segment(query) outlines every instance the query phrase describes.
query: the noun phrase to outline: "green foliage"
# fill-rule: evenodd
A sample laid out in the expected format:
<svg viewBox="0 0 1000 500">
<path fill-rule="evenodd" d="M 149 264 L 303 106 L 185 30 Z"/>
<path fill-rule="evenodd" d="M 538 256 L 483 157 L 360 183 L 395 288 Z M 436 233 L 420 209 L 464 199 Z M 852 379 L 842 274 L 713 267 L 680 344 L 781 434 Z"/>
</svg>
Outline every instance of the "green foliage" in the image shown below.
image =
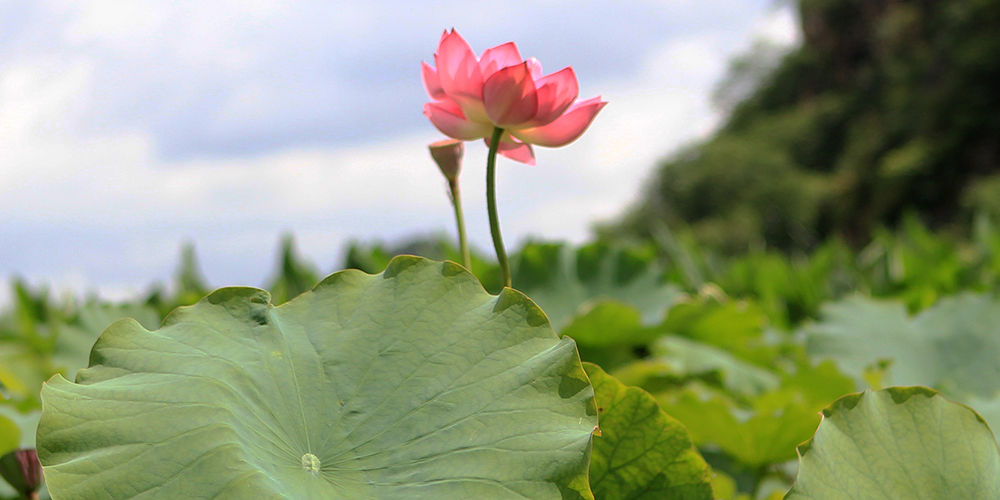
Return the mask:
<svg viewBox="0 0 1000 500">
<path fill-rule="evenodd" d="M 991 430 L 976 413 L 968 408 L 948 401 L 933 391 L 922 387 L 896 387 L 876 392 L 869 391 L 842 397 L 823 411 L 824 418 L 814 438 L 799 447 L 800 461 L 798 477 L 794 486 L 785 499 L 790 500 L 836 500 L 847 498 L 862 500 L 893 500 L 898 499 L 935 500 L 945 498 L 959 500 L 1000 499 L 1000 453 Z"/>
<path fill-rule="evenodd" d="M 38 442 L 60 498 L 368 498 L 594 498 L 598 499 L 712 498 L 735 499 L 775 499 L 790 487 L 796 445 L 803 441 L 798 481 L 786 498 L 1000 498 L 1000 456 L 993 436 L 979 415 L 924 388 L 898 388 L 845 396 L 858 385 L 926 384 L 1000 422 L 1000 304 L 995 295 L 1000 285 L 1000 162 L 1000 1 L 898 2 L 798 0 L 805 42 L 786 54 L 762 43 L 737 62 L 715 96 L 730 118 L 715 136 L 676 155 L 661 166 L 645 199 L 601 241 L 577 247 L 560 243 L 528 242 L 512 258 L 515 290 L 501 290 L 498 271 L 489 258 L 473 252 L 471 275 L 455 265 L 397 256 L 405 253 L 458 262 L 459 254 L 446 238 L 423 238 L 398 246 L 352 244 L 345 265 L 368 272 L 340 272 L 317 285 L 321 273 L 296 252 L 291 235 L 282 240 L 278 266 L 263 290 L 229 288 L 209 294 L 192 246 L 185 246 L 174 282 L 128 304 L 60 300 L 15 281 L 12 308 L 0 314 L 0 451 L 34 445 L 44 381 L 45 411 Z M 597 413 L 603 433 L 589 448 Z M 0 483 L 0 500 L 16 494 Z"/>
<path fill-rule="evenodd" d="M 18 296 L 18 312 L 27 311 L 31 304 L 42 304 L 48 312 L 43 315 L 36 309 L 34 313 L 20 313 L 14 330 L 0 331 L 0 385 L 7 394 L 6 398 L 24 412 L 40 407 L 38 395 L 43 382 L 55 373 L 62 373 L 71 377 L 75 376 L 76 371 L 87 366 L 91 347 L 102 331 L 113 322 L 124 317 L 138 318 L 145 326 L 156 327 L 161 319 L 152 309 L 140 304 L 127 304 L 119 306 L 89 302 L 78 309 L 68 306 L 61 308 L 54 307 L 46 300 L 33 299 L 26 293 Z"/>
<path fill-rule="evenodd" d="M 964 290 L 985 291 L 1000 288 L 1000 232 L 987 216 L 977 218 L 972 240 L 960 240 L 949 234 L 932 232 L 915 217 L 907 217 L 896 231 L 879 230 L 870 244 L 857 253 L 843 239 L 830 239 L 807 254 L 788 255 L 777 250 L 753 249 L 740 256 L 726 256 L 701 244 L 684 231 L 672 232 L 662 227 L 657 232 L 656 245 L 627 246 L 599 242 L 575 248 L 558 243 L 529 243 L 513 253 L 514 287 L 525 292 L 545 310 L 559 332 L 569 327 L 579 315 L 592 315 L 584 324 L 592 325 L 589 333 L 573 332 L 593 339 L 601 334 L 596 321 L 605 308 L 635 308 L 643 328 L 658 323 L 682 290 L 694 294 L 722 292 L 737 299 L 746 299 L 766 314 L 768 323 L 777 329 L 792 330 L 803 322 L 818 318 L 823 304 L 857 294 L 904 300 L 911 313 L 922 310 L 941 298 Z M 375 274 L 385 268 L 382 260 L 406 251 L 431 258 L 442 255 L 448 244 L 436 241 L 415 242 L 398 248 L 351 246 L 346 265 Z M 498 282 L 498 270 L 475 257 L 472 271 L 485 283 Z M 648 339 L 648 333 L 632 329 L 632 334 Z M 618 337 L 626 326 L 614 326 Z"/>
<path fill-rule="evenodd" d="M 662 270 L 651 247 L 622 248 L 599 242 L 574 249 L 568 245 L 535 243 L 525 245 L 514 258 L 512 264 L 513 285 L 527 294 L 543 308 L 555 328 L 559 331 L 570 322 L 573 316 L 584 312 L 598 302 L 608 300 L 626 304 L 637 309 L 643 324 L 648 325 L 660 321 L 672 302 L 677 298 L 679 290 L 663 281 Z"/>
<path fill-rule="evenodd" d="M 587 463 L 597 416 L 592 389 L 570 339 L 558 339 L 537 307 L 521 293 L 509 289 L 497 296 L 488 295 L 473 276 L 454 263 L 436 263 L 414 257 L 397 257 L 380 276 L 347 270 L 330 276 L 311 291 L 277 308 L 266 291 L 249 288 L 222 288 L 191 307 L 176 310 L 155 333 L 130 320 L 115 322 L 94 346 L 91 367 L 79 373 L 76 385 L 58 376 L 43 389 L 44 410 L 38 434 L 38 448 L 50 488 L 66 499 L 134 499 L 136 490 L 152 492 L 150 498 L 235 498 L 593 498 L 587 483 Z"/>
<path fill-rule="evenodd" d="M 732 460 L 731 472 L 751 472 L 756 482 L 778 471 L 775 467 L 795 457 L 795 447 L 811 435 L 819 422 L 818 411 L 835 399 L 855 389 L 854 383 L 839 373 L 834 365 L 828 363 L 815 366 L 803 365 L 792 373 L 761 371 L 770 376 L 767 387 L 757 387 L 754 392 L 744 391 L 738 392 L 724 386 L 712 388 L 697 384 L 690 384 L 680 389 L 659 391 L 659 399 L 664 409 L 687 426 L 695 442 L 704 447 L 719 450 Z"/>
<path fill-rule="evenodd" d="M 89 302 L 80 309 L 76 320 L 61 327 L 51 354 L 51 360 L 67 378 L 73 379 L 78 371 L 89 366 L 91 349 L 99 336 L 113 323 L 123 318 L 133 318 L 146 329 L 156 329 L 162 320 L 155 310 L 143 304 L 130 303 L 115 305 Z"/>
<path fill-rule="evenodd" d="M 557 331 L 578 340 L 582 358 L 610 369 L 638 358 L 659 335 L 656 326 L 681 292 L 677 287 L 664 282 L 662 269 L 650 248 L 625 248 L 596 243 L 575 248 L 565 244 L 529 243 L 516 254 L 512 262 L 514 286 L 526 293 L 544 310 Z"/>
<path fill-rule="evenodd" d="M 713 499 L 713 492 L 709 481 L 710 469 L 694 447 L 686 430 L 681 424 L 663 412 L 651 395 L 638 388 L 625 386 L 596 365 L 584 364 L 594 388 L 601 433 L 595 438 L 590 470 L 591 484 L 595 497 L 600 500 L 633 500 L 659 498 L 682 500 Z"/>
<path fill-rule="evenodd" d="M 598 242 L 576 248 L 562 243 L 529 242 L 514 253 L 511 259 L 513 288 L 523 291 L 542 307 L 557 331 L 563 330 L 578 316 L 600 307 L 606 302 L 615 302 L 609 306 L 635 308 L 641 319 L 642 324 L 647 325 L 660 321 L 664 313 L 678 294 L 677 288 L 664 282 L 663 270 L 652 247 L 627 248 Z M 369 273 L 379 273 L 393 255 L 413 254 L 433 259 L 460 260 L 456 250 L 443 239 L 428 239 L 414 241 L 394 248 L 378 245 L 368 247 L 356 244 L 349 248 L 345 267 L 359 269 Z M 472 252 L 472 271 L 492 294 L 500 291 L 497 265 L 487 263 L 477 252 Z"/>
<path fill-rule="evenodd" d="M 14 422 L 4 416 L 0 416 L 0 456 L 1 456 L 19 447 L 20 437 L 20 430 Z"/>
<path fill-rule="evenodd" d="M 0 400 L 0 420 L 6 420 L 12 422 L 19 430 L 20 440 L 18 448 L 34 448 L 35 444 L 35 432 L 40 415 L 40 409 L 24 412 L 19 411 L 16 406 L 9 404 L 4 404 Z"/>
<path fill-rule="evenodd" d="M 414 239 L 398 245 L 392 246 L 382 243 L 368 244 L 352 243 L 348 248 L 344 266 L 345 269 L 358 269 L 371 274 L 382 272 L 393 257 L 400 255 L 416 255 L 435 260 L 448 260 L 458 263 L 463 261 L 459 251 L 446 237 L 427 237 Z M 499 293 L 501 289 L 501 280 L 499 274 L 499 267 L 474 249 L 470 249 L 471 269 L 489 293 Z"/>
<path fill-rule="evenodd" d="M 730 352 L 703 342 L 693 341 L 681 337 L 669 336 L 659 340 L 655 345 L 649 362 L 664 367 L 670 372 L 701 379 L 714 385 L 735 396 L 749 398 L 779 386 L 779 377 L 770 370 L 742 360 Z"/>
<path fill-rule="evenodd" d="M 294 239 L 290 234 L 284 236 L 282 240 L 279 265 L 276 274 L 265 287 L 271 294 L 273 303 L 280 305 L 306 292 L 320 281 L 317 273 L 310 264 L 305 262 L 297 253 L 294 246 Z"/>
<path fill-rule="evenodd" d="M 643 349 L 660 334 L 652 327 L 661 321 L 666 311 L 681 294 L 678 288 L 665 282 L 662 267 L 651 247 L 628 248 L 612 246 L 599 242 L 575 248 L 562 243 L 528 242 L 512 256 L 512 275 L 514 287 L 524 292 L 544 310 L 554 328 L 560 333 L 578 341 L 583 358 L 609 368 L 635 359 L 635 349 Z M 352 245 L 348 253 L 346 266 L 377 273 L 385 258 L 392 255 L 409 252 L 431 257 L 449 254 L 454 250 L 443 240 L 419 240 L 401 247 L 390 249 L 382 245 L 367 247 Z M 494 283 L 499 290 L 499 271 L 495 265 L 487 265 L 473 252 L 473 272 L 485 283 Z"/>
<path fill-rule="evenodd" d="M 735 61 L 730 74 L 718 90 L 722 108 L 731 112 L 726 124 L 713 137 L 680 153 L 661 165 L 645 198 L 611 232 L 650 238 L 664 222 L 675 229 L 688 224 L 699 241 L 732 254 L 756 245 L 785 250 L 806 250 L 837 234 L 857 249 L 869 242 L 879 227 L 895 226 L 908 211 L 937 228 L 955 227 L 967 231 L 975 212 L 999 217 L 1000 173 L 1000 78 L 1000 2 L 989 0 L 870 2 L 839 0 L 798 0 L 803 43 L 778 60 L 774 48 L 759 43 L 751 53 Z"/>
<path fill-rule="evenodd" d="M 737 477 L 736 486 L 745 495 L 772 487 L 784 490 L 791 484 L 783 463 L 795 458 L 795 446 L 811 436 L 819 422 L 818 411 L 842 395 L 855 390 L 855 382 L 839 373 L 833 363 L 810 364 L 796 338 L 772 331 L 762 310 L 752 301 L 734 301 L 716 289 L 706 288 L 700 296 L 682 298 L 671 306 L 662 322 L 643 327 L 634 308 L 602 307 L 576 317 L 564 333 L 580 333 L 581 354 L 600 353 L 599 362 L 624 384 L 637 386 L 653 394 L 668 414 L 682 422 L 711 463 L 727 476 Z M 627 355 L 612 358 L 607 354 L 628 346 Z M 603 334 L 594 338 L 593 331 Z"/>
<path fill-rule="evenodd" d="M 718 497 L 743 500 L 779 496 L 791 486 L 796 445 L 812 436 L 819 422 L 818 411 L 863 384 L 877 388 L 890 383 L 928 383 L 979 410 L 989 419 L 1000 419 L 1000 399 L 995 391 L 994 331 L 1000 312 L 991 293 L 1000 277 L 1000 236 L 986 217 L 978 219 L 972 241 L 961 241 L 930 231 L 913 218 L 896 231 L 881 231 L 860 254 L 841 241 L 829 241 L 811 253 L 792 257 L 763 248 L 738 257 L 725 257 L 698 244 L 688 234 L 661 232 L 658 246 L 629 247 L 599 243 L 577 247 L 553 243 L 529 243 L 514 254 L 515 285 L 541 306 L 559 334 L 576 339 L 582 359 L 601 365 L 589 368 L 597 390 L 613 388 L 626 404 L 618 410 L 660 415 L 641 391 L 647 391 L 666 413 L 686 427 L 698 451 L 712 467 Z M 41 383 L 57 372 L 69 377 L 91 361 L 91 346 L 102 330 L 120 317 L 137 317 L 142 325 L 131 333 L 157 329 L 167 308 L 200 298 L 206 288 L 192 249 L 186 248 L 172 286 L 154 290 L 147 300 L 115 305 L 93 301 L 54 300 L 44 291 L 16 284 L 13 307 L 0 316 L 0 420 L 11 420 L 21 431 L 20 447 L 33 447 Z M 315 270 L 285 238 L 277 268 L 268 281 L 276 304 L 314 286 Z M 635 458 L 642 470 L 618 469 L 594 485 L 598 500 L 625 491 L 615 481 L 636 481 L 657 489 L 665 484 L 655 466 L 640 465 L 662 461 L 658 446 Z M 347 262 L 377 273 L 394 253 L 446 254 L 452 251 L 447 242 L 430 240 L 400 248 L 353 246 Z M 673 421 L 664 416 L 630 426 L 620 447 L 649 438 L 647 423 Z M 498 279 L 497 269 L 478 256 L 473 266 L 483 280 Z M 311 300 L 315 291 L 272 311 L 288 311 Z M 602 453 L 598 444 L 590 467 L 598 472 Z M 13 492 L 0 483 L 0 499 L 9 500 Z M 601 423 L 612 430 L 615 419 Z"/>
<path fill-rule="evenodd" d="M 696 392 L 684 392 L 675 397 L 667 397 L 661 400 L 665 411 L 674 416 L 687 426 L 695 442 L 701 445 L 714 445 L 736 460 L 742 467 L 752 470 L 762 470 L 770 466 L 795 458 L 795 447 L 814 432 L 820 420 L 815 412 L 801 406 L 790 405 L 772 413 L 755 413 L 744 421 L 738 417 L 740 408 L 731 400 L 720 394 L 705 401 Z"/>
<path fill-rule="evenodd" d="M 787 255 L 775 250 L 753 249 L 743 255 L 728 257 L 697 243 L 690 235 L 683 232 L 673 233 L 662 227 L 656 237 L 662 256 L 664 274 L 669 282 L 681 283 L 688 292 L 699 292 L 708 284 L 714 284 L 733 297 L 752 300 L 766 313 L 771 324 L 782 329 L 791 329 L 807 320 L 817 318 L 824 303 L 841 299 L 856 293 L 903 300 L 912 313 L 935 304 L 938 299 L 964 290 L 983 291 L 1000 289 L 1000 233 L 990 219 L 984 216 L 977 218 L 972 240 L 962 240 L 948 234 L 932 232 L 914 217 L 905 217 L 902 226 L 895 231 L 879 230 L 871 243 L 859 252 L 855 252 L 842 240 L 835 238 L 827 241 L 808 254 Z"/>
<path fill-rule="evenodd" d="M 161 286 L 155 286 L 145 303 L 157 310 L 161 317 L 164 317 L 177 307 L 194 304 L 208 293 L 209 288 L 200 270 L 193 245 L 187 244 L 181 249 L 181 260 L 176 272 L 174 282 L 174 292 L 170 296 Z"/>
</svg>

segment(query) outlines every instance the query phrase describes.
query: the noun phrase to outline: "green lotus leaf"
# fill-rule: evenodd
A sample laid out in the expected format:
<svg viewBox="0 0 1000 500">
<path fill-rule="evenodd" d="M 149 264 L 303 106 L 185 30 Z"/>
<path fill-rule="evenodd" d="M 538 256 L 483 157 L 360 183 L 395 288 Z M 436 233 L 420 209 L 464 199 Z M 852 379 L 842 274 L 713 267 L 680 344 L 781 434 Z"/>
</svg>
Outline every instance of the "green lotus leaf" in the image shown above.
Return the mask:
<svg viewBox="0 0 1000 500">
<path fill-rule="evenodd" d="M 193 306 L 175 310 L 154 333 L 127 319 L 113 324 L 95 344 L 90 367 L 79 372 L 75 385 L 57 376 L 42 390 L 43 412 L 37 446 L 50 489 L 58 500 L 179 499 L 592 499 L 587 478 L 592 432 L 598 421 L 592 391 L 571 339 L 558 339 L 539 308 L 521 293 L 508 289 L 498 296 L 488 295 L 474 277 L 458 265 L 400 256 L 379 276 L 350 270 L 333 274 L 310 291 L 276 308 L 265 291 L 249 288 L 221 288 Z"/>
<path fill-rule="evenodd" d="M 679 288 L 662 281 L 662 270 L 656 262 L 655 254 L 639 250 L 617 249 L 602 243 L 596 243 L 575 249 L 567 245 L 529 243 L 512 260 L 512 277 L 514 286 L 526 293 L 545 310 L 554 328 L 561 332 L 577 314 L 587 313 L 595 302 L 612 300 L 633 307 L 638 313 L 644 326 L 651 326 L 663 320 L 664 313 L 682 294 Z"/>
<path fill-rule="evenodd" d="M 834 360 L 844 372 L 871 385 L 918 385 L 932 387 L 954 400 L 972 406 L 995 427 L 1000 425 L 1000 314 L 1000 302 L 991 294 L 965 293 L 942 299 L 935 305 L 910 318 L 902 303 L 854 297 L 825 307 L 822 321 L 806 329 L 808 352 L 813 358 Z"/>
<path fill-rule="evenodd" d="M 716 289 L 707 286 L 700 296 L 691 297 L 671 307 L 665 320 L 657 328 L 665 333 L 670 333 L 713 345 L 729 352 L 738 357 L 758 365 L 769 366 L 774 364 L 778 351 L 773 344 L 765 341 L 765 330 L 768 320 L 758 305 L 751 301 L 740 301 L 729 299 Z"/>
<path fill-rule="evenodd" d="M 636 500 L 641 499 L 710 500 L 714 498 L 710 481 L 711 474 L 707 464 L 695 448 L 684 426 L 663 412 L 650 394 L 636 387 L 627 387 L 594 364 L 584 363 L 585 368 L 593 384 L 600 417 L 601 436 L 595 438 L 591 466 L 591 486 L 597 500 Z"/>
<path fill-rule="evenodd" d="M 604 348 L 608 346 L 642 344 L 648 343 L 655 338 L 655 330 L 651 336 L 648 328 L 643 328 L 639 311 L 634 307 L 617 301 L 601 300 L 592 303 L 589 309 L 574 317 L 571 321 L 560 333 L 573 338 L 581 346 L 600 348 Z"/>
<path fill-rule="evenodd" d="M 814 434 L 820 417 L 809 404 L 791 403 L 777 411 L 756 412 L 747 417 L 746 409 L 738 407 L 734 402 L 720 394 L 707 398 L 691 390 L 686 390 L 675 393 L 659 395 L 658 399 L 663 409 L 687 427 L 695 443 L 699 445 L 713 444 L 751 470 L 758 469 L 794 459 L 796 446 Z"/>
<path fill-rule="evenodd" d="M 982 418 L 968 407 L 948 401 L 932 390 L 921 387 L 894 387 L 877 392 L 867 391 L 844 396 L 823 411 L 824 418 L 814 437 L 799 447 L 800 461 L 798 477 L 786 500 L 896 500 L 901 499 L 924 500 L 1000 500 L 1000 456 L 994 436 Z"/>
<path fill-rule="evenodd" d="M 660 339 L 655 345 L 653 351 L 655 361 L 670 367 L 674 373 L 682 373 L 691 376 L 704 376 L 708 374 L 717 374 L 722 386 L 735 394 L 748 397 L 776 388 L 780 382 L 780 377 L 771 371 L 738 358 L 724 350 L 708 344 L 676 336 L 667 336 Z"/>
<path fill-rule="evenodd" d="M 816 358 L 832 358 L 846 373 L 860 378 L 865 371 L 883 361 L 888 361 L 887 382 L 896 385 L 920 385 L 934 387 L 963 400 L 973 396 L 988 399 L 1000 394 L 1000 303 L 989 294 L 978 295 L 968 293 L 943 299 L 936 305 L 910 319 L 902 303 L 867 299 L 856 297 L 824 307 L 823 321 L 806 330 L 808 352 Z"/>
<path fill-rule="evenodd" d="M 840 372 L 835 364 L 830 361 L 825 361 L 813 366 L 806 364 L 798 366 L 795 373 L 784 375 L 779 389 L 775 391 L 776 398 L 769 398 L 770 394 L 755 400 L 755 407 L 761 408 L 764 399 L 771 399 L 772 409 L 774 402 L 784 399 L 789 402 L 796 401 L 812 402 L 816 412 L 843 396 L 857 391 L 857 386 L 854 380 Z"/>
</svg>

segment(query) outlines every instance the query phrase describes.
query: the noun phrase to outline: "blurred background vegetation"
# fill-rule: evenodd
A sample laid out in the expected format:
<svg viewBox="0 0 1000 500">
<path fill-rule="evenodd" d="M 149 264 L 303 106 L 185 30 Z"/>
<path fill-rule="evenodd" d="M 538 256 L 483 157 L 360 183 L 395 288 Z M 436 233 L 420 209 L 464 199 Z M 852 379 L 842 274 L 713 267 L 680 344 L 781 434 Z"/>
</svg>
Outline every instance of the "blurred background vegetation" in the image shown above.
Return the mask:
<svg viewBox="0 0 1000 500">
<path fill-rule="evenodd" d="M 932 229 L 968 236 L 975 213 L 1000 217 L 1000 2 L 992 0 L 907 1 L 891 0 L 798 0 L 803 44 L 786 55 L 763 43 L 733 63 L 728 77 L 716 88 L 716 105 L 729 112 L 727 121 L 715 135 L 676 154 L 659 165 L 639 203 L 618 222 L 601 228 L 603 236 L 654 239 L 662 227 L 690 232 L 700 242 L 731 254 L 762 246 L 795 252 L 815 249 L 829 238 L 839 238 L 856 250 L 871 242 L 881 228 L 896 228 L 909 213 Z"/>
</svg>

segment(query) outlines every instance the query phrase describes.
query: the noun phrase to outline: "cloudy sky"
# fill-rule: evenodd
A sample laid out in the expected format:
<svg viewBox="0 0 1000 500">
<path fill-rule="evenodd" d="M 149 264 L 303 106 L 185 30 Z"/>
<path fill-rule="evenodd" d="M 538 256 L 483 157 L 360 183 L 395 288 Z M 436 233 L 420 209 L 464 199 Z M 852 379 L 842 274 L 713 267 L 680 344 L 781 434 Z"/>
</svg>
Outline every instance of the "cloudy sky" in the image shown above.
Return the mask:
<svg viewBox="0 0 1000 500">
<path fill-rule="evenodd" d="M 205 274 L 212 285 L 261 285 L 273 269 L 280 234 L 293 232 L 301 251 L 325 272 L 339 268 L 346 244 L 352 240 L 397 242 L 411 235 L 453 232 L 452 214 L 443 181 L 427 153 L 426 144 L 442 137 L 421 114 L 426 97 L 419 78 L 419 61 L 430 61 L 443 28 L 455 27 L 477 51 L 514 40 L 523 55 L 539 58 L 547 74 L 572 64 L 580 80 L 581 99 L 601 94 L 609 103 L 583 138 L 563 149 L 536 148 L 538 166 L 530 167 L 502 159 L 498 168 L 498 195 L 504 236 L 510 247 L 531 236 L 584 242 L 594 221 L 615 217 L 634 198 L 656 162 L 679 146 L 710 133 L 720 119 L 708 99 L 730 60 L 761 38 L 790 46 L 798 36 L 792 11 L 773 0 L 637 0 L 628 2 L 565 0 L 491 2 L 370 0 L 364 2 L 257 0 L 6 0 L 0 1 L 0 283 L 19 275 L 35 283 L 118 299 L 171 276 L 183 241 L 194 241 Z M 486 148 L 479 142 L 468 144 L 462 183 L 472 244 L 491 249 L 483 194 Z M 0 302 L 7 300 L 7 286 L 1 286 Z"/>
</svg>

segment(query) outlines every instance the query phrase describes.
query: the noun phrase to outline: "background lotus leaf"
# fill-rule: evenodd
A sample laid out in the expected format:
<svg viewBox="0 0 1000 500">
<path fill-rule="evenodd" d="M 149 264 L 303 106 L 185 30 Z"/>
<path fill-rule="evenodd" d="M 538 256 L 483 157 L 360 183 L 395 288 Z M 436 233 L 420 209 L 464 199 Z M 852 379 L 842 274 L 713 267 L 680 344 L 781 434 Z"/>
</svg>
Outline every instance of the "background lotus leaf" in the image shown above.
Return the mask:
<svg viewBox="0 0 1000 500">
<path fill-rule="evenodd" d="M 791 403 L 768 412 L 755 411 L 747 418 L 739 418 L 749 412 L 743 411 L 731 400 L 718 393 L 708 399 L 692 389 L 659 397 L 659 401 L 666 412 L 676 418 L 686 426 L 695 442 L 700 445 L 713 444 L 751 470 L 795 459 L 795 447 L 815 431 L 819 417 L 810 405 Z"/>
<path fill-rule="evenodd" d="M 512 261 L 512 278 L 515 287 L 529 295 L 546 313 L 555 329 L 561 332 L 576 315 L 585 313 L 596 303 L 612 301 L 635 308 L 643 325 L 648 326 L 661 322 L 665 312 L 681 295 L 680 289 L 674 285 L 665 283 L 662 278 L 663 270 L 649 249 L 619 249 L 603 243 L 596 243 L 577 248 L 562 244 L 535 244 L 525 245 Z"/>
<path fill-rule="evenodd" d="M 1000 413 L 994 410 L 994 402 L 1000 394 L 1000 303 L 990 294 L 963 293 L 946 299 L 910 318 L 902 303 L 867 299 L 857 297 L 825 306 L 823 321 L 806 329 L 808 353 L 814 358 L 832 358 L 844 372 L 860 379 L 867 373 L 884 372 L 882 383 L 886 385 L 922 385 L 940 390 L 949 397 L 982 409 L 995 426 L 1000 425 Z"/>
<path fill-rule="evenodd" d="M 145 328 L 154 329 L 160 325 L 161 319 L 155 310 L 143 304 L 133 304 L 110 305 L 93 302 L 82 307 L 77 321 L 70 324 L 62 325 L 56 338 L 52 358 L 53 363 L 71 379 L 75 378 L 77 372 L 88 366 L 91 349 L 99 336 L 108 326 L 122 318 L 133 318 Z"/>
<path fill-rule="evenodd" d="M 824 307 L 823 321 L 807 329 L 807 349 L 815 357 L 833 358 L 845 372 L 858 376 L 867 368 L 883 360 L 889 360 L 888 382 L 897 385 L 922 385 L 941 388 L 959 395 L 974 395 L 987 398 L 996 395 L 1000 389 L 1000 303 L 990 295 L 965 294 L 944 298 L 936 305 L 911 318 L 901 303 L 867 299 L 856 297 Z"/>
<path fill-rule="evenodd" d="M 773 372 L 740 359 L 726 351 L 711 345 L 676 336 L 668 336 L 659 340 L 653 350 L 654 360 L 670 367 L 673 372 L 696 376 L 715 375 L 726 389 L 741 396 L 752 396 L 777 387 L 780 380 L 779 376 Z"/>
<path fill-rule="evenodd" d="M 38 448 L 50 488 L 60 500 L 177 499 L 318 499 L 341 498 L 420 499 L 591 499 L 587 478 L 592 432 L 597 423 L 592 390 L 571 339 L 558 339 L 535 303 L 509 288 L 498 296 L 488 295 L 473 276 L 457 265 L 400 256 L 379 276 L 349 270 L 331 275 L 311 291 L 277 308 L 270 304 L 267 292 L 250 288 L 223 288 L 167 317 L 161 329 L 151 333 L 132 320 L 117 321 L 97 340 L 89 368 L 79 372 L 75 385 L 57 375 L 43 390 L 44 410 L 38 433 Z"/>
</svg>

